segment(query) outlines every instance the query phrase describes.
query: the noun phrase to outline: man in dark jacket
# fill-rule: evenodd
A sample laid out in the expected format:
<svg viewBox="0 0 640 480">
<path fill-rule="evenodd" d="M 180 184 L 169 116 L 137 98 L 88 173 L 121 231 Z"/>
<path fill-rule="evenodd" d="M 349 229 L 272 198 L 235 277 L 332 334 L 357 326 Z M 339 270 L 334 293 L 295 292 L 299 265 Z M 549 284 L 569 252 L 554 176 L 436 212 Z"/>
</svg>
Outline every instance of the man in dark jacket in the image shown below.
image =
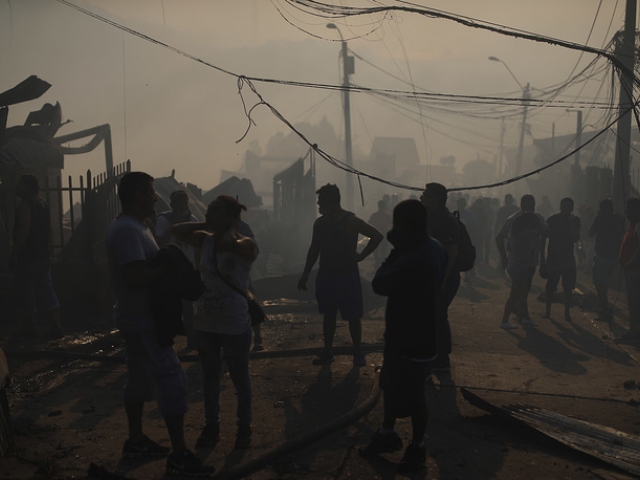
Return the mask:
<svg viewBox="0 0 640 480">
<path fill-rule="evenodd" d="M 395 419 L 410 416 L 412 420 L 412 441 L 406 449 L 400 467 L 412 471 L 426 462 L 426 449 L 424 443 L 428 414 L 425 398 L 425 383 L 428 364 L 438 354 L 437 329 L 437 303 L 447 261 L 445 249 L 427 234 L 427 212 L 418 200 L 407 200 L 399 203 L 393 211 L 393 228 L 387 236 L 394 249 L 375 275 L 371 286 L 377 294 L 388 296 L 385 318 L 385 339 L 384 358 L 380 382 L 384 397 L 384 417 L 382 427 L 374 434 L 370 443 L 359 451 L 364 456 L 395 452 L 402 448 L 402 441 L 394 431 Z"/>
</svg>

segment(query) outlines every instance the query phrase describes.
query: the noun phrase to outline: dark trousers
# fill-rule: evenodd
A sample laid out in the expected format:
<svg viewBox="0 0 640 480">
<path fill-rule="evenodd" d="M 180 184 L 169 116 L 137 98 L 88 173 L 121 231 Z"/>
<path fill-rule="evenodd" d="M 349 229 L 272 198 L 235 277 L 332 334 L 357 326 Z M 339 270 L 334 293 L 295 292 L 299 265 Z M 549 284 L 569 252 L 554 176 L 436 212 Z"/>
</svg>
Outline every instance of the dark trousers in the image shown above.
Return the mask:
<svg viewBox="0 0 640 480">
<path fill-rule="evenodd" d="M 438 352 L 436 363 L 440 360 L 445 361 L 448 357 L 452 350 L 452 338 L 450 324 L 448 318 L 448 309 L 456 295 L 460 285 L 460 274 L 455 271 L 442 286 L 437 306 Z"/>
</svg>

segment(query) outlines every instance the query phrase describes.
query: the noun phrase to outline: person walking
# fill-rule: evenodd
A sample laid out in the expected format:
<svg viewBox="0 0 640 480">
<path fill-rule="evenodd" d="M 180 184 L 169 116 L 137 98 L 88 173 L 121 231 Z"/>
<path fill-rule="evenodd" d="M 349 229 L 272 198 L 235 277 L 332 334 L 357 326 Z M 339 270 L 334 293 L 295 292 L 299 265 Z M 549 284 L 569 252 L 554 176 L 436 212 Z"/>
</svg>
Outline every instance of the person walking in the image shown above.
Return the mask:
<svg viewBox="0 0 640 480">
<path fill-rule="evenodd" d="M 553 299 L 558 283 L 562 277 L 564 312 L 566 322 L 572 322 L 570 311 L 572 303 L 572 292 L 576 285 L 576 263 L 574 255 L 574 247 L 580 236 L 581 227 L 579 218 L 573 215 L 574 203 L 570 197 L 564 197 L 560 203 L 560 213 L 550 216 L 546 222 L 548 227 L 546 233 L 541 235 L 540 258 L 541 269 L 546 264 L 547 272 L 547 280 L 545 290 L 546 301 L 544 318 L 550 318 Z M 548 237 L 548 253 L 546 247 Z"/>
<path fill-rule="evenodd" d="M 187 379 L 173 346 L 160 347 L 155 331 L 150 301 L 150 285 L 167 273 L 163 267 L 152 267 L 147 263 L 159 250 L 153 234 L 144 221 L 154 212 L 157 199 L 153 184 L 153 177 L 143 172 L 128 172 L 120 179 L 118 193 L 123 211 L 112 221 L 106 236 L 107 257 L 116 301 L 114 308 L 115 321 L 124 339 L 127 377 L 124 389 L 124 401 L 130 437 L 124 442 L 122 454 L 124 458 L 167 456 L 166 471 L 171 475 L 207 476 L 215 472 L 213 467 L 203 465 L 200 459 L 186 448 L 184 433 L 184 416 L 187 410 Z M 158 407 L 165 421 L 171 443 L 171 449 L 158 444 L 144 434 L 142 422 L 144 403 L 151 401 L 157 390 Z"/>
<path fill-rule="evenodd" d="M 423 205 L 417 200 L 407 200 L 399 202 L 393 212 L 393 227 L 387 236 L 394 248 L 390 255 L 377 272 L 372 282 L 374 292 L 388 297 L 385 315 L 385 343 L 380 381 L 384 400 L 384 411 L 382 425 L 373 436 L 369 444 L 359 450 L 361 455 L 368 456 L 397 451 L 402 448 L 402 441 L 394 429 L 397 418 L 411 417 L 412 431 L 412 440 L 405 450 L 399 467 L 404 470 L 415 470 L 426 462 L 426 449 L 424 441 L 428 420 L 428 412 L 425 396 L 425 383 L 429 362 L 435 359 L 437 352 L 437 301 L 447 260 L 445 249 L 427 234 L 427 214 Z"/>
<path fill-rule="evenodd" d="M 298 289 L 306 291 L 309 274 L 319 257 L 320 260 L 319 270 L 316 278 L 316 296 L 319 312 L 324 315 L 323 324 L 324 347 L 322 351 L 312 362 L 316 365 L 330 364 L 335 360 L 332 349 L 336 326 L 336 318 L 339 310 L 343 319 L 349 322 L 349 329 L 354 348 L 353 361 L 354 366 L 364 366 L 366 362 L 365 356 L 361 349 L 361 319 L 363 315 L 363 299 L 358 264 L 374 251 L 383 239 L 383 235 L 373 226 L 342 208 L 340 202 L 340 191 L 335 184 L 326 184 L 317 191 L 320 217 L 314 223 L 311 243 L 302 275 L 298 282 Z M 357 253 L 358 234 L 369 238 L 369 242 L 361 252 Z"/>
<path fill-rule="evenodd" d="M 540 241 L 541 235 L 545 234 L 547 229 L 546 223 L 542 216 L 534 213 L 535 207 L 535 198 L 531 195 L 524 195 L 521 199 L 521 211 L 514 214 L 507 219 L 496 236 L 495 241 L 501 256 L 502 268 L 506 270 L 512 280 L 509 297 L 506 302 L 500 326 L 504 329 L 513 329 L 519 327 L 508 322 L 510 314 L 516 309 L 521 324 L 525 327 L 538 327 L 537 323 L 530 318 L 528 307 L 528 296 L 539 257 Z M 507 243 L 505 248 L 505 239 Z"/>
<path fill-rule="evenodd" d="M 255 240 L 237 233 L 241 212 L 246 211 L 246 207 L 230 196 L 222 195 L 209 203 L 204 223 L 183 223 L 172 226 L 172 233 L 179 239 L 201 249 L 200 269 L 205 289 L 197 305 L 195 325 L 199 356 L 203 374 L 205 425 L 197 441 L 197 446 L 215 446 L 220 439 L 220 383 L 222 376 L 222 353 L 227 364 L 230 376 L 236 390 L 238 400 L 235 445 L 236 450 L 250 448 L 252 432 L 252 395 L 249 371 L 249 359 L 252 337 L 251 319 L 249 314 L 247 293 L 248 289 L 250 268 L 259 253 Z"/>
</svg>

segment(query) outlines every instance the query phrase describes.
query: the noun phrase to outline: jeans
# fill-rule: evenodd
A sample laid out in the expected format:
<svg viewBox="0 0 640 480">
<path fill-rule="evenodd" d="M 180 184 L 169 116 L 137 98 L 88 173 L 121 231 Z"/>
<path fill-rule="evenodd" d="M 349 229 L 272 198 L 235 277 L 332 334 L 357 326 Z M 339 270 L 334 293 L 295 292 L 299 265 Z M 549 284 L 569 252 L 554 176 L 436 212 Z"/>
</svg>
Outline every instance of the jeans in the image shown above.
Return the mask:
<svg viewBox="0 0 640 480">
<path fill-rule="evenodd" d="M 213 333 L 201 331 L 197 331 L 197 338 L 200 362 L 203 373 L 204 405 L 206 425 L 216 425 L 220 423 L 220 380 L 222 376 L 222 352 L 227 364 L 230 376 L 236 390 L 238 402 L 237 409 L 237 426 L 244 426 L 251 425 L 252 416 L 251 411 L 252 394 L 249 373 L 249 356 L 252 337 L 252 331 L 249 327 L 245 333 L 234 335 Z"/>
<path fill-rule="evenodd" d="M 60 307 L 58 299 L 52 285 L 51 274 L 51 258 L 30 262 L 19 262 L 16 269 L 14 287 L 17 300 L 19 304 L 20 311 L 24 314 L 35 314 L 37 310 L 35 295 L 35 290 L 40 289 L 42 293 L 43 302 L 48 311 L 54 310 Z"/>
</svg>

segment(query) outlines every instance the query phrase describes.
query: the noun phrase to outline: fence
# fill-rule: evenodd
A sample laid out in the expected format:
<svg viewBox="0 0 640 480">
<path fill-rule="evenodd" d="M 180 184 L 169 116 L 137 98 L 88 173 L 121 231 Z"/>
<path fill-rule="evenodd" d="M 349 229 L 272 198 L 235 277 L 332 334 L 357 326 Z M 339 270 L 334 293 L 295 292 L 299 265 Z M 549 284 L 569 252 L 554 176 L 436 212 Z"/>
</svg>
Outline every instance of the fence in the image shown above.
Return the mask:
<svg viewBox="0 0 640 480">
<path fill-rule="evenodd" d="M 117 183 L 124 173 L 131 171 L 131 162 L 127 161 L 114 167 L 108 171 L 94 177 L 89 169 L 85 177 L 80 176 L 75 186 L 71 176 L 68 177 L 67 185 L 63 187 L 62 178 L 57 175 L 52 183 L 50 177 L 45 177 L 42 194 L 50 205 L 52 226 L 52 238 L 54 261 L 69 261 L 93 263 L 104 257 L 104 241 L 108 227 L 119 210 L 119 204 L 116 192 Z M 64 208 L 68 203 L 68 209 L 65 213 Z"/>
</svg>

